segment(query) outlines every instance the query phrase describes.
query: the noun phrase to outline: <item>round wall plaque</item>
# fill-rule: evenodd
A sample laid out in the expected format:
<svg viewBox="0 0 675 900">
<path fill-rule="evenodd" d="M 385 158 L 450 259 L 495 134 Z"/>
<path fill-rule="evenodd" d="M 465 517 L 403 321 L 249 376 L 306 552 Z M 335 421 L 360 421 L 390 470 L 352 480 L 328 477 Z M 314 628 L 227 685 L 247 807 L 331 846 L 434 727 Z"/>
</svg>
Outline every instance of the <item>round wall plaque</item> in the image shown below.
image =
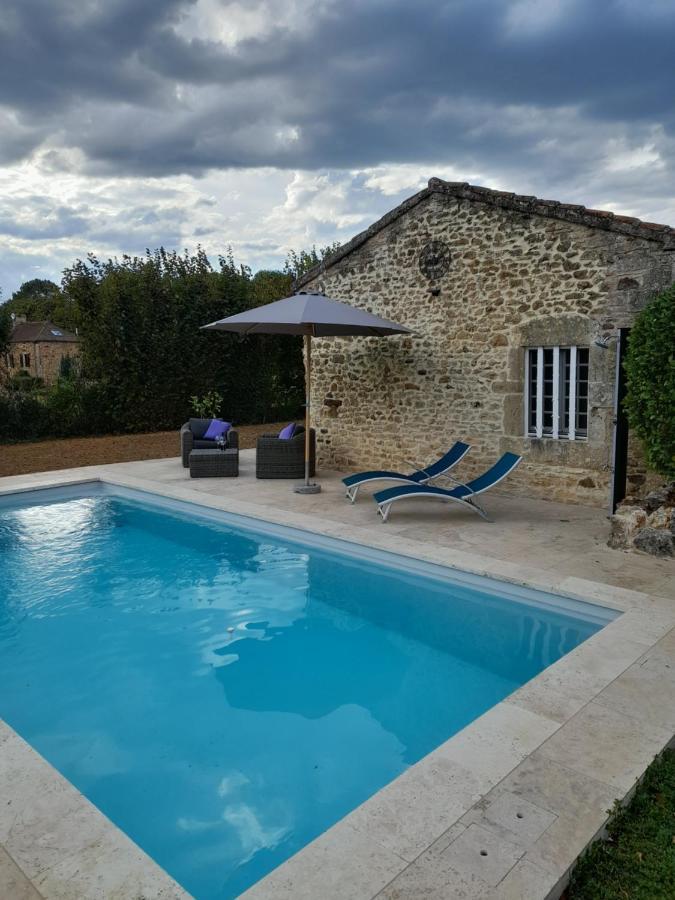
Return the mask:
<svg viewBox="0 0 675 900">
<path fill-rule="evenodd" d="M 431 280 L 436 280 L 442 277 L 449 270 L 451 262 L 451 257 L 450 250 L 447 244 L 442 241 L 435 240 L 429 242 L 423 249 L 420 254 L 419 263 L 420 270 L 425 277 Z"/>
</svg>

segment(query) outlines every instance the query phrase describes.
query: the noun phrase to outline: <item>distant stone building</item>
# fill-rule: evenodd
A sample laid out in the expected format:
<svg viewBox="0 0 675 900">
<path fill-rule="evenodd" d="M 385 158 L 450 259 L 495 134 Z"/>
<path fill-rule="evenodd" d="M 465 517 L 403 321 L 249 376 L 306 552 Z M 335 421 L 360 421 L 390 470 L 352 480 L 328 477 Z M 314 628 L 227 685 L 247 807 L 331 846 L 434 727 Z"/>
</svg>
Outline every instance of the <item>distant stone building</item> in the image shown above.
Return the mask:
<svg viewBox="0 0 675 900">
<path fill-rule="evenodd" d="M 457 473 L 462 480 L 487 467 L 506 450 L 524 455 L 524 462 L 502 488 L 530 496 L 603 506 L 608 502 L 616 453 L 618 480 L 613 495 L 640 490 L 647 477 L 638 447 L 628 440 L 624 421 L 614 440 L 618 352 L 637 313 L 655 293 L 672 283 L 674 276 L 675 229 L 605 212 L 431 178 L 428 187 L 404 202 L 299 280 L 299 289 L 317 290 L 408 326 L 415 332 L 411 337 L 315 339 L 313 403 L 320 463 L 337 468 L 406 467 L 408 459 L 422 464 L 437 457 L 457 439 L 465 439 L 473 446 Z"/>
<path fill-rule="evenodd" d="M 80 337 L 50 322 L 28 322 L 22 317 L 16 316 L 5 361 L 9 376 L 16 375 L 23 371 L 34 377 L 41 378 L 47 384 L 52 384 L 59 376 L 63 359 L 68 356 L 72 358 L 79 356 L 80 346 Z"/>
</svg>

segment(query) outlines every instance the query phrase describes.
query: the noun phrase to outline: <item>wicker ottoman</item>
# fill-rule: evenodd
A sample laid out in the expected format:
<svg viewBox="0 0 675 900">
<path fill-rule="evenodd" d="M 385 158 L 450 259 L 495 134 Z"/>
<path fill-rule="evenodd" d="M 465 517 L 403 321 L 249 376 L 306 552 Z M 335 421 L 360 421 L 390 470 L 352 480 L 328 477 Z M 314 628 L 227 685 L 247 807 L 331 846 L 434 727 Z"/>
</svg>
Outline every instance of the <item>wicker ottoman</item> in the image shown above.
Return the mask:
<svg viewBox="0 0 675 900">
<path fill-rule="evenodd" d="M 189 458 L 189 465 L 190 477 L 231 477 L 238 476 L 239 449 L 198 449 L 190 451 Z"/>
</svg>

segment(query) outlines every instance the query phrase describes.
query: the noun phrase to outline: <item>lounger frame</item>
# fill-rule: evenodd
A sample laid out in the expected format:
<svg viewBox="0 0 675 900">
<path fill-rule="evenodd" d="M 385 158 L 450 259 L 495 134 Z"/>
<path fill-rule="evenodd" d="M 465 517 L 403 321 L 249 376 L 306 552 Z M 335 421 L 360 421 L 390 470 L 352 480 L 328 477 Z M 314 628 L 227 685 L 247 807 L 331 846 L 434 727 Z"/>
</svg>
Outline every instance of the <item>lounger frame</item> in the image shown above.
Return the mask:
<svg viewBox="0 0 675 900">
<path fill-rule="evenodd" d="M 417 492 L 411 492 L 399 495 L 377 504 L 377 511 L 383 522 L 387 521 L 390 513 L 392 504 L 398 500 L 421 497 L 454 502 L 477 513 L 488 522 L 492 521 L 484 510 L 473 498 L 493 488 L 507 477 L 522 461 L 522 457 L 520 457 L 495 480 L 478 490 L 473 490 L 467 485 L 448 475 L 443 476 L 454 482 L 456 486 L 460 486 L 468 489 L 470 493 L 462 497 L 454 496 L 449 492 L 441 493 L 433 493 L 434 487 L 429 485 L 419 485 L 428 489 Z"/>
<path fill-rule="evenodd" d="M 471 448 L 471 445 L 466 444 L 462 453 L 445 469 L 441 472 L 432 474 L 428 473 L 426 468 L 418 468 L 414 474 L 422 473 L 428 477 L 418 479 L 400 473 L 388 472 L 370 476 L 355 484 L 346 488 L 346 496 L 353 504 L 356 500 L 359 488 L 363 485 L 379 481 L 388 481 L 399 482 L 405 484 L 426 484 L 440 477 L 450 477 L 446 473 L 455 467 L 464 458 Z M 408 461 L 409 465 L 414 468 L 416 464 Z"/>
</svg>

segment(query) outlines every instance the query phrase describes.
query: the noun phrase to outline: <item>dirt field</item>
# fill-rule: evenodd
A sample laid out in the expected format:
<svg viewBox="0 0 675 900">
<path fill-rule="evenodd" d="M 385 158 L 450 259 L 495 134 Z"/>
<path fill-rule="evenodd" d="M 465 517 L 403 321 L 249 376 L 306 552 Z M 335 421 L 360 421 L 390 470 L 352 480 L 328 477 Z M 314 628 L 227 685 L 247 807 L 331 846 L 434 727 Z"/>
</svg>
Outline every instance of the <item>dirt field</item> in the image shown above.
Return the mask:
<svg viewBox="0 0 675 900">
<path fill-rule="evenodd" d="M 0 476 L 24 474 L 73 467 L 179 456 L 179 436 L 177 431 L 155 433 L 64 439 L 7 445 L 0 445 Z M 240 447 L 244 449 L 254 447 L 257 436 L 262 433 L 279 431 L 285 423 L 269 423 L 262 425 L 239 427 Z"/>
</svg>

